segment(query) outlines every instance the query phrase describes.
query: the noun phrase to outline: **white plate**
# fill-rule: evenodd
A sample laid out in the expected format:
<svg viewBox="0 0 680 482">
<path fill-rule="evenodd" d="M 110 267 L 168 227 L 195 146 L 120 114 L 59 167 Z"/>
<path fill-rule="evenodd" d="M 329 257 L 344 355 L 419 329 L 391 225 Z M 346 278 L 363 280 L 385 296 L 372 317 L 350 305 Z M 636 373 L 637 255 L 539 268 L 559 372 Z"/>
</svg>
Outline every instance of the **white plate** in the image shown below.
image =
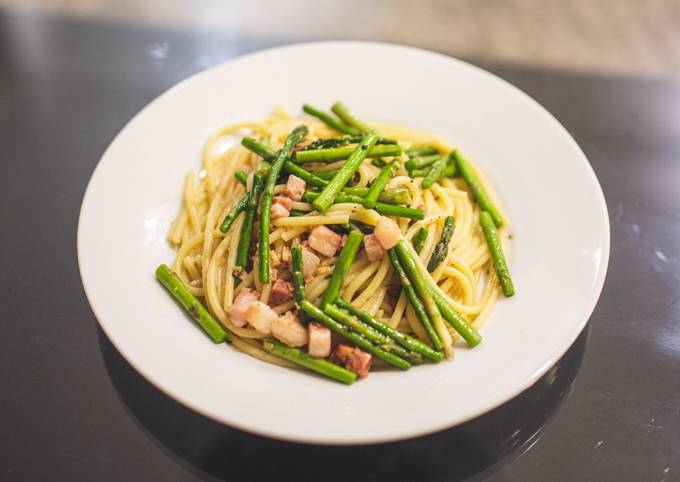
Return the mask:
<svg viewBox="0 0 680 482">
<path fill-rule="evenodd" d="M 371 43 L 333 42 L 295 45 L 260 52 L 233 60 L 190 78 L 154 100 L 129 122 L 103 155 L 91 179 L 82 204 L 78 232 L 78 253 L 82 280 L 91 305 L 105 333 L 130 364 L 166 394 L 210 418 L 241 429 L 273 437 L 304 442 L 341 444 L 382 442 L 412 437 L 450 427 L 487 412 L 529 387 L 567 350 L 585 325 L 601 292 L 609 256 L 609 224 L 603 192 L 584 154 L 562 126 L 530 97 L 488 72 L 446 56 L 407 47 Z M 482 331 L 485 340 L 476 349 L 457 349 L 454 361 L 416 367 L 407 372 L 372 373 L 368 379 L 348 387 L 309 374 L 270 365 L 249 357 L 227 345 L 216 346 L 186 318 L 154 278 L 154 268 L 174 257 L 164 238 L 178 206 L 185 171 L 199 166 L 201 148 L 207 135 L 221 125 L 264 117 L 276 103 L 298 113 L 303 102 L 325 107 L 340 98 L 363 117 L 379 118 L 437 133 L 456 144 L 482 168 L 498 192 L 512 222 L 511 268 L 517 292 L 515 298 L 501 299 Z"/>
</svg>

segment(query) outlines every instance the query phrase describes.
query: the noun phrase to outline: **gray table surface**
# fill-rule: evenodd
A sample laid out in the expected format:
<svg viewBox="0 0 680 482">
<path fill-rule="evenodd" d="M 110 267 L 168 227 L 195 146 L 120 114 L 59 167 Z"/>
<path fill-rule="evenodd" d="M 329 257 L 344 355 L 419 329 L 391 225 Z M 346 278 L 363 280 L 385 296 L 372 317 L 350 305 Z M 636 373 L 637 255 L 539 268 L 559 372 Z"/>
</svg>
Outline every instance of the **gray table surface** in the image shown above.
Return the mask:
<svg viewBox="0 0 680 482">
<path fill-rule="evenodd" d="M 0 301 L 4 307 L 0 337 L 0 479 L 16 481 L 60 480 L 318 480 L 384 480 L 581 481 L 585 480 L 654 481 L 680 480 L 680 299 L 680 86 L 648 81 L 584 76 L 483 65 L 536 98 L 566 126 L 587 154 L 604 189 L 611 219 L 612 245 L 609 272 L 601 298 L 587 328 L 561 361 L 528 391 L 489 414 L 450 430 L 411 441 L 370 447 L 325 447 L 298 445 L 260 438 L 215 424 L 168 399 L 133 370 L 102 334 L 83 294 L 76 259 L 77 214 L 88 178 L 105 147 L 131 116 L 161 92 L 187 76 L 245 52 L 303 39 L 246 38 L 235 32 L 200 34 L 0 13 Z"/>
</svg>

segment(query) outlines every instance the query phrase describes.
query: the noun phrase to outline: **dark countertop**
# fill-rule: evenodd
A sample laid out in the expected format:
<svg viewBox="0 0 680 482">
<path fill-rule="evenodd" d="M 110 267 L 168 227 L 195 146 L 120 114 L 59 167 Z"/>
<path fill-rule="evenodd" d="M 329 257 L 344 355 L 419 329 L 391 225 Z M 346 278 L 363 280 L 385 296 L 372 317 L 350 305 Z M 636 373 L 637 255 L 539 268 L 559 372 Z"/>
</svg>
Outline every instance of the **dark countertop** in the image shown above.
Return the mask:
<svg viewBox="0 0 680 482">
<path fill-rule="evenodd" d="M 88 178 L 105 147 L 130 117 L 158 94 L 185 77 L 239 54 L 301 39 L 244 38 L 236 32 L 221 34 L 187 33 L 0 13 L 0 227 L 0 299 L 4 307 L 0 340 L 0 479 L 13 481 L 72 480 L 312 480 L 315 473 L 324 474 L 323 480 L 485 480 L 499 481 L 680 480 L 680 234 L 680 86 L 640 80 L 584 76 L 483 65 L 533 96 L 559 119 L 578 141 L 593 165 L 606 195 L 612 226 L 611 259 L 603 294 L 587 328 L 560 362 L 529 390 L 491 413 L 453 429 L 411 441 L 371 447 L 315 447 L 267 440 L 220 426 L 183 408 L 143 380 L 125 361 L 102 334 L 82 292 L 76 258 L 76 225 L 80 203 Z"/>
</svg>

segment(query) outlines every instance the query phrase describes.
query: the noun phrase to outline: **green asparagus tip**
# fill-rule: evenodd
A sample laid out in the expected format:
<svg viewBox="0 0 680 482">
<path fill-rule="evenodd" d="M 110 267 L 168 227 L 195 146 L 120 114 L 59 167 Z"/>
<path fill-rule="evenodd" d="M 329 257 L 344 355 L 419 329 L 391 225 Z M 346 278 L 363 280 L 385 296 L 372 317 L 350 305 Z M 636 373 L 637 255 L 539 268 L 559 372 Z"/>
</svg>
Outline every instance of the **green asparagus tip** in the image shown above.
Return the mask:
<svg viewBox="0 0 680 482">
<path fill-rule="evenodd" d="M 480 224 L 488 246 L 491 255 L 494 268 L 498 277 L 503 292 L 506 297 L 510 297 L 514 295 L 515 291 L 512 279 L 505 258 L 502 248 L 501 242 L 498 236 L 492 215 L 487 211 L 482 211 L 479 216 Z"/>
<path fill-rule="evenodd" d="M 273 338 L 266 338 L 263 343 L 263 347 L 266 351 L 327 377 L 345 384 L 351 384 L 355 382 L 357 378 L 356 374 L 327 360 L 313 357 L 298 348 L 289 347 Z"/>
<path fill-rule="evenodd" d="M 221 343 L 225 341 L 229 338 L 229 333 L 213 317 L 202 304 L 187 288 L 178 276 L 165 264 L 161 264 L 155 271 L 156 277 L 158 280 L 167 290 L 182 306 L 210 338 L 216 343 Z"/>
</svg>

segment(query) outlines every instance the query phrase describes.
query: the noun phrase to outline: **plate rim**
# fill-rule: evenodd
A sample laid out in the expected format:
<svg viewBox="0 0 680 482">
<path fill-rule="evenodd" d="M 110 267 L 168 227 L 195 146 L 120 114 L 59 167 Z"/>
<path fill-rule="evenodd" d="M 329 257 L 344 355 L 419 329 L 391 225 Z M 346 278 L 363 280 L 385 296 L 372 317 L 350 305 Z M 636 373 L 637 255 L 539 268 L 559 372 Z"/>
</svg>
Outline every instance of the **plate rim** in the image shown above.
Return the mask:
<svg viewBox="0 0 680 482">
<path fill-rule="evenodd" d="M 608 270 L 611 245 L 611 227 L 606 201 L 602 187 L 592 166 L 584 152 L 569 132 L 550 111 L 528 94 L 505 79 L 476 65 L 446 54 L 416 47 L 386 42 L 343 40 L 330 40 L 290 43 L 235 56 L 209 68 L 195 73 L 173 85 L 153 98 L 131 117 L 112 139 L 99 157 L 87 183 L 80 205 L 76 230 L 76 241 L 78 268 L 82 285 L 86 298 L 99 326 L 108 339 L 129 365 L 135 369 L 145 380 L 171 399 L 197 413 L 225 426 L 274 439 L 298 443 L 325 445 L 366 445 L 393 442 L 420 437 L 456 427 L 493 410 L 516 397 L 534 384 L 553 366 L 558 362 L 579 336 L 589 321 L 600 299 Z M 597 275 L 589 302 L 585 305 L 582 317 L 574 329 L 547 360 L 512 390 L 475 410 L 452 423 L 440 424 L 435 428 L 428 426 L 418 430 L 409 430 L 407 434 L 391 436 L 343 436 L 336 440 L 320 437 L 291 435 L 263 428 L 235 419 L 227 420 L 201 407 L 190 399 L 171 392 L 140 364 L 135 362 L 112 335 L 97 310 L 93 294 L 88 287 L 87 277 L 84 273 L 82 240 L 83 220 L 85 209 L 92 192 L 91 187 L 100 170 L 103 160 L 117 141 L 126 134 L 135 120 L 151 108 L 176 92 L 231 63 L 274 53 L 278 51 L 312 46 L 319 47 L 355 46 L 359 48 L 376 46 L 409 51 L 421 55 L 435 57 L 474 71 L 490 79 L 503 84 L 535 109 L 548 122 L 561 133 L 577 156 L 588 174 L 590 182 L 596 190 L 600 208 L 603 214 L 603 225 L 602 254 L 597 270 Z"/>
</svg>

